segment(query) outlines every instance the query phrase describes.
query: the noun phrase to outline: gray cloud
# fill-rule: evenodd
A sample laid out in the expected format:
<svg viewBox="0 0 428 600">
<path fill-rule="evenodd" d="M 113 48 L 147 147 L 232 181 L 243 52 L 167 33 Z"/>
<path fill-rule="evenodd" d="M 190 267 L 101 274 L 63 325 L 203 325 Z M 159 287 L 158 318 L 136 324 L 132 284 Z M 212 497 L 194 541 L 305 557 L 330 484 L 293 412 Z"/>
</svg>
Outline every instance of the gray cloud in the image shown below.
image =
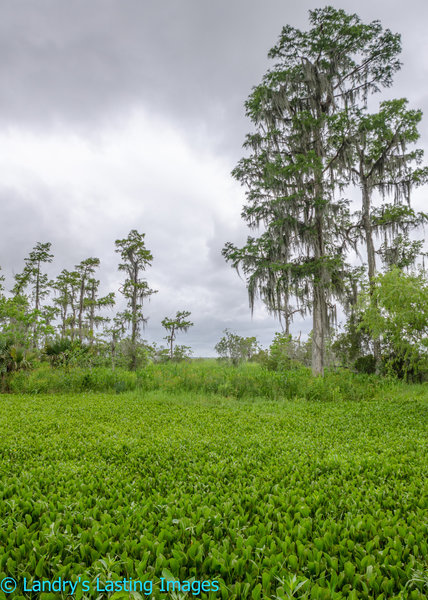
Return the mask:
<svg viewBox="0 0 428 600">
<path fill-rule="evenodd" d="M 3 3 L 0 27 L 2 58 L 0 69 L 2 85 L 0 97 L 2 119 L 27 119 L 43 123 L 59 120 L 91 123 L 142 103 L 185 119 L 210 117 L 220 121 L 228 115 L 242 115 L 242 102 L 253 84 L 257 83 L 267 66 L 266 52 L 276 40 L 282 25 L 289 22 L 305 27 L 308 8 L 319 6 L 318 2 L 300 2 L 277 0 L 254 2 L 243 0 L 213 2 L 192 0 L 166 0 L 162 2 L 129 0 L 120 3 L 116 0 L 75 0 L 71 3 L 64 0 L 22 0 L 18 3 L 10 0 Z M 333 4 L 358 13 L 365 19 L 380 18 L 385 25 L 402 32 L 405 49 L 403 55 L 407 73 L 403 81 L 424 82 L 422 61 L 415 60 L 425 44 L 425 26 L 428 8 L 423 0 L 408 2 L 404 8 L 385 1 L 355 3 L 345 0 Z"/>
</svg>

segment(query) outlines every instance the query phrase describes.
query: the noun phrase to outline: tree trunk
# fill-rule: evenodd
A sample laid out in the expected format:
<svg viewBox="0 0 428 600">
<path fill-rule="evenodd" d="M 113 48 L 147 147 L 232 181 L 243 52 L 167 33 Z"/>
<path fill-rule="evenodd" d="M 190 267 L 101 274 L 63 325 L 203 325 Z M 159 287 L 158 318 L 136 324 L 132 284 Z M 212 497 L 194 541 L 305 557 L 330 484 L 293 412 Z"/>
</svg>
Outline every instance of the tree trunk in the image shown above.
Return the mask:
<svg viewBox="0 0 428 600">
<path fill-rule="evenodd" d="M 66 305 L 62 307 L 61 316 L 61 339 L 64 339 L 66 336 L 66 329 L 67 309 L 67 305 Z"/>
<path fill-rule="evenodd" d="M 78 333 L 80 342 L 84 341 L 83 340 L 82 323 L 83 309 L 84 305 L 85 283 L 85 276 L 86 275 L 82 274 L 82 278 L 80 290 L 79 306 L 78 319 Z"/>
<path fill-rule="evenodd" d="M 371 204 L 371 191 L 366 179 L 362 175 L 362 218 L 364 231 L 366 240 L 366 244 L 368 267 L 369 289 L 371 297 L 373 295 L 374 280 L 376 273 L 376 264 L 372 225 L 370 212 Z M 379 372 L 380 360 L 381 358 L 380 343 L 376 338 L 373 342 L 373 349 L 376 372 Z"/>
<path fill-rule="evenodd" d="M 314 303 L 313 310 L 313 327 L 312 350 L 312 374 L 315 376 L 324 375 L 325 350 L 325 340 L 328 325 L 327 320 L 326 286 L 327 280 L 326 269 L 322 262 L 324 259 L 325 250 L 324 245 L 324 209 L 321 203 L 324 193 L 322 182 L 322 173 L 316 173 L 315 196 L 315 200 L 320 203 L 315 209 L 315 215 L 316 237 L 314 241 L 314 255 L 315 259 L 318 263 L 317 273 L 314 277 L 313 290 Z M 322 149 L 319 147 L 319 156 L 322 156 Z"/>
<path fill-rule="evenodd" d="M 370 206 L 371 202 L 370 191 L 367 181 L 363 180 L 362 189 L 362 218 L 366 241 L 367 256 L 368 264 L 368 275 L 371 288 L 376 272 L 376 267 L 375 252 L 373 240 L 373 235 L 370 212 Z"/>
<path fill-rule="evenodd" d="M 287 301 L 287 306 L 285 314 L 285 334 L 288 335 L 289 335 L 290 331 L 290 327 L 291 315 L 289 311 L 288 298 Z"/>
<path fill-rule="evenodd" d="M 324 332 L 322 299 L 323 291 L 319 284 L 314 287 L 313 310 L 313 322 L 312 345 L 312 374 L 315 376 L 324 375 L 324 353 L 325 337 Z"/>
<path fill-rule="evenodd" d="M 93 344 L 94 324 L 95 320 L 95 286 L 96 285 L 92 284 L 91 293 L 91 301 L 89 315 L 89 332 L 90 336 L 89 340 L 89 344 L 92 348 Z"/>
<path fill-rule="evenodd" d="M 132 310 L 132 320 L 131 343 L 132 346 L 131 351 L 131 370 L 136 370 L 137 362 L 137 350 L 136 346 L 138 330 L 137 300 L 137 296 L 138 290 L 137 291 L 138 275 L 138 267 L 135 263 L 133 266 L 132 279 L 133 286 L 132 299 L 131 312 Z"/>
<path fill-rule="evenodd" d="M 113 335 L 111 345 L 111 363 L 112 371 L 116 370 L 115 369 L 115 357 L 116 345 L 116 341 L 114 335 L 113 333 Z"/>
<path fill-rule="evenodd" d="M 40 263 L 38 263 L 37 268 L 36 280 L 35 295 L 35 310 L 38 311 L 40 303 Z M 38 346 L 38 320 L 39 320 L 37 312 L 36 313 L 33 334 L 34 343 L 34 347 L 37 348 Z"/>
</svg>

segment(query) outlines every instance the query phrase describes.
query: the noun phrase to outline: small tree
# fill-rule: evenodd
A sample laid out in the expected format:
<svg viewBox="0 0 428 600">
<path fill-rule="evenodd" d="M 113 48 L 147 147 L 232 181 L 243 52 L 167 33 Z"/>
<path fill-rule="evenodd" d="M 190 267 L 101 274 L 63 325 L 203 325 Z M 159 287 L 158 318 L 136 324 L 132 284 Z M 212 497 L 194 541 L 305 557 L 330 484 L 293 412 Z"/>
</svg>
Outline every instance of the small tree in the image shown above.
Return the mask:
<svg viewBox="0 0 428 600">
<path fill-rule="evenodd" d="M 426 277 L 422 274 L 405 274 L 395 266 L 389 271 L 376 277 L 371 292 L 367 292 L 362 298 L 362 310 L 361 325 L 370 331 L 374 339 L 379 340 L 382 352 L 383 362 L 387 369 L 403 377 L 416 376 L 428 371 L 428 283 Z"/>
<path fill-rule="evenodd" d="M 146 234 L 141 234 L 136 230 L 131 230 L 127 237 L 116 241 L 116 252 L 120 254 L 123 262 L 119 264 L 119 270 L 126 272 L 126 279 L 120 290 L 127 301 L 127 309 L 122 313 L 125 321 L 131 325 L 131 357 L 130 366 L 131 370 L 135 370 L 137 362 L 137 344 L 141 326 L 144 326 L 147 321 L 143 314 L 143 303 L 145 298 L 148 298 L 157 291 L 150 288 L 146 280 L 141 278 L 141 274 L 152 263 L 153 257 L 151 253 L 145 246 L 144 238 Z"/>
<path fill-rule="evenodd" d="M 264 357 L 263 364 L 270 370 L 274 370 L 278 371 L 294 369 L 300 366 L 306 366 L 306 353 L 307 349 L 305 343 L 301 344 L 300 339 L 293 339 L 290 334 L 283 332 L 276 332 L 271 344 Z"/>
<path fill-rule="evenodd" d="M 190 327 L 194 325 L 194 323 L 186 319 L 190 316 L 191 312 L 187 311 L 177 311 L 175 317 L 166 317 L 162 320 L 161 325 L 170 333 L 163 339 L 166 339 L 169 345 L 170 350 L 169 351 L 171 361 L 174 356 L 173 345 L 176 338 L 178 332 L 187 332 Z"/>
<path fill-rule="evenodd" d="M 228 329 L 224 329 L 224 334 L 225 334 L 215 346 L 216 351 L 220 357 L 229 361 L 235 366 L 244 361 L 251 360 L 258 351 L 260 350 L 259 345 L 255 337 L 242 337 L 232 332 Z"/>
<path fill-rule="evenodd" d="M 111 365 L 113 371 L 116 365 L 116 360 L 117 348 L 125 332 L 125 321 L 122 313 L 117 313 L 112 320 L 106 319 L 109 325 L 104 327 L 104 333 L 107 338 L 108 344 L 110 349 L 110 353 Z"/>
</svg>

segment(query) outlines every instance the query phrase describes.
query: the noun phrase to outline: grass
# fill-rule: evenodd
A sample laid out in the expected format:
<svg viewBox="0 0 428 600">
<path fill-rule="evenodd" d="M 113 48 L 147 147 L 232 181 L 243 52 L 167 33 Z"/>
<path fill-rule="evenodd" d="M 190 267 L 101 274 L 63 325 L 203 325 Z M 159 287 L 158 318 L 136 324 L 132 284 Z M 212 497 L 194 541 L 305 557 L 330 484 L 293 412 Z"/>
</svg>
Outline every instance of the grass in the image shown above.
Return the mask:
<svg viewBox="0 0 428 600">
<path fill-rule="evenodd" d="M 7 598 L 35 597 L 22 589 L 23 579 L 83 578 L 90 581 L 129 578 L 153 581 L 153 598 L 167 597 L 158 590 L 161 574 L 181 580 L 218 580 L 220 591 L 200 594 L 205 599 L 313 598 L 322 600 L 348 598 L 426 598 L 427 520 L 427 396 L 422 385 L 383 392 L 366 402 L 317 402 L 301 399 L 287 400 L 236 398 L 190 392 L 137 391 L 119 394 L 91 393 L 52 395 L 3 395 L 0 399 L 0 425 L 3 439 L 0 448 L 0 578 L 15 577 L 19 588 Z M 97 598 L 97 592 L 80 590 L 75 598 Z M 66 597 L 62 594 L 40 595 L 41 600 Z"/>
<path fill-rule="evenodd" d="M 358 375 L 347 371 L 329 372 L 322 378 L 315 378 L 310 375 L 310 370 L 304 367 L 284 372 L 269 371 L 254 363 L 243 364 L 237 368 L 221 362 L 207 360 L 184 363 L 150 364 L 136 372 L 132 372 L 121 369 L 112 370 L 108 368 L 75 368 L 68 369 L 52 368 L 46 365 L 29 372 L 23 371 L 11 374 L 7 382 L 9 391 L 17 393 L 53 393 L 57 394 L 81 391 L 113 392 L 120 393 L 133 390 L 150 391 L 160 390 L 174 394 L 184 392 L 211 394 L 219 394 L 227 397 L 242 398 L 264 397 L 272 399 L 297 397 L 320 401 L 361 400 L 372 397 L 380 391 L 396 391 L 404 385 L 395 381 L 368 375 Z"/>
</svg>

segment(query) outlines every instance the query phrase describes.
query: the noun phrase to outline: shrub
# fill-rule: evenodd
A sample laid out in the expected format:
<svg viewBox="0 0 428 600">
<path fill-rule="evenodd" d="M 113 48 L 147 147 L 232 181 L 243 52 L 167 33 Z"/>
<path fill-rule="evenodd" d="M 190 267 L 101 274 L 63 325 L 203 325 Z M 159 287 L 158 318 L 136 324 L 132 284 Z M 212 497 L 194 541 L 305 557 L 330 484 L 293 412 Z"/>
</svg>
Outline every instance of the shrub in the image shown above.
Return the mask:
<svg viewBox="0 0 428 600">
<path fill-rule="evenodd" d="M 378 339 L 381 343 L 383 368 L 387 372 L 393 373 L 402 378 L 416 379 L 428 371 L 428 282 L 424 274 L 406 274 L 395 267 L 389 271 L 377 277 L 371 293 L 367 292 L 362 298 L 361 311 L 362 309 L 361 326 L 369 330 L 374 339 Z"/>
<path fill-rule="evenodd" d="M 359 357 L 354 363 L 354 368 L 357 373 L 374 374 L 376 371 L 376 362 L 374 356 L 371 354 Z"/>
<path fill-rule="evenodd" d="M 225 329 L 224 331 L 224 335 L 216 345 L 215 349 L 220 358 L 228 360 L 235 366 L 245 361 L 251 360 L 260 350 L 259 345 L 255 337 L 242 337 Z"/>
<path fill-rule="evenodd" d="M 355 374 L 344 370 L 327 372 L 323 378 L 312 376 L 309 368 L 301 367 L 286 371 L 270 371 L 256 364 L 246 363 L 236 367 L 222 363 L 207 361 L 156 364 L 148 364 L 145 368 L 133 371 L 118 368 L 114 370 L 104 367 L 88 368 L 52 368 L 48 364 L 29 372 L 10 373 L 8 381 L 8 390 L 18 393 L 58 393 L 91 391 L 98 392 L 113 392 L 118 393 L 135 390 L 147 391 L 160 390 L 175 393 L 187 392 L 207 394 L 217 394 L 238 398 L 250 398 L 261 397 L 273 399 L 290 399 L 298 397 L 314 401 L 362 400 L 371 397 L 378 391 L 398 384 L 392 380 L 383 379 L 373 375 Z"/>
</svg>

